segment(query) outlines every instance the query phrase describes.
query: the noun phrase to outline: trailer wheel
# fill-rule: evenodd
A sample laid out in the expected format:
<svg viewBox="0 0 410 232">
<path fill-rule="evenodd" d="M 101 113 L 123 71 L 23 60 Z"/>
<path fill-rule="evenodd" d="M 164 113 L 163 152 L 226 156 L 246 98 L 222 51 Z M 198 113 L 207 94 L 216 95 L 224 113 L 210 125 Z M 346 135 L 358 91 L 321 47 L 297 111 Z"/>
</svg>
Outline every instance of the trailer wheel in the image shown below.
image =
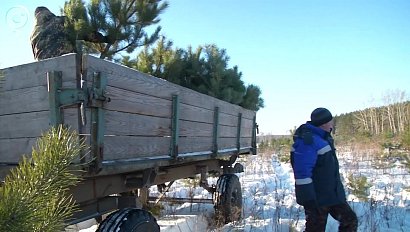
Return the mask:
<svg viewBox="0 0 410 232">
<path fill-rule="evenodd" d="M 112 231 L 121 232 L 159 232 L 160 230 L 159 226 L 155 218 L 147 211 L 141 209 L 129 208 L 124 208 L 126 209 L 121 209 L 114 212 L 109 215 L 99 226 L 96 232 L 114 232 Z"/>
<path fill-rule="evenodd" d="M 217 224 L 225 224 L 230 222 L 237 221 L 241 219 L 242 211 L 242 196 L 241 185 L 238 177 L 234 174 L 225 174 L 220 176 L 217 182 L 216 189 L 213 196 L 216 220 Z"/>
</svg>

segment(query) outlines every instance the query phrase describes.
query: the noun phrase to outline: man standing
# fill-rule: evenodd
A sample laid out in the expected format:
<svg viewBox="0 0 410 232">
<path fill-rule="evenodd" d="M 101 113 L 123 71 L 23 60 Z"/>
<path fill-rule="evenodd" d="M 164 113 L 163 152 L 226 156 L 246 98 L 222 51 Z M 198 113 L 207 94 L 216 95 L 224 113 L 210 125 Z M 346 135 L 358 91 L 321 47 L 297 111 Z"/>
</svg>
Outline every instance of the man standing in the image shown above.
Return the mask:
<svg viewBox="0 0 410 232">
<path fill-rule="evenodd" d="M 331 133 L 334 126 L 333 116 L 329 110 L 325 108 L 317 108 L 311 114 L 311 120 L 304 124 L 297 129 L 293 137 L 294 141 L 291 151 L 291 162 L 294 173 L 296 198 L 298 204 L 304 206 L 306 218 L 306 232 L 325 232 L 327 219 L 329 213 L 335 220 L 339 221 L 339 231 L 348 232 L 357 231 L 358 221 L 356 214 L 347 203 L 344 188 L 341 181 L 339 170 L 339 164 L 336 155 L 336 151 Z"/>
</svg>

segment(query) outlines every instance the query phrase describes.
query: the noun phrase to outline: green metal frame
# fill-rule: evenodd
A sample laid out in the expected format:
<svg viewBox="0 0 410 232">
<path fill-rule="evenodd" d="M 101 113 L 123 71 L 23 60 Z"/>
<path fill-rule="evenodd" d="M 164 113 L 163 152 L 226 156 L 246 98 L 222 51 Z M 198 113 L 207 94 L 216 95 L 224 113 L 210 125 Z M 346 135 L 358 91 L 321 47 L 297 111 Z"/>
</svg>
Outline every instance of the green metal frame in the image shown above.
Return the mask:
<svg viewBox="0 0 410 232">
<path fill-rule="evenodd" d="M 237 132 L 237 148 L 239 154 L 240 151 L 240 147 L 241 131 L 242 117 L 242 113 L 239 113 L 238 116 Z"/>
<path fill-rule="evenodd" d="M 256 122 L 256 116 L 254 116 L 253 119 L 252 137 L 252 142 L 251 140 L 252 148 L 252 154 L 255 155 L 257 154 L 257 140 L 256 133 L 257 135 L 258 126 Z"/>
<path fill-rule="evenodd" d="M 91 109 L 91 149 L 92 159 L 89 169 L 90 172 L 95 173 L 99 172 L 102 168 L 103 154 L 103 148 L 105 125 L 103 104 L 111 100 L 105 96 L 105 89 L 107 85 L 107 78 L 99 73 L 93 73 L 93 80 L 91 88 L 84 87 L 82 88 L 62 88 L 62 73 L 57 71 L 52 71 L 47 73 L 47 78 L 49 98 L 50 116 L 50 126 L 56 126 L 64 123 L 64 121 L 62 109 L 67 106 L 83 103 L 84 104 Z"/>
<path fill-rule="evenodd" d="M 218 147 L 219 129 L 219 107 L 215 107 L 214 112 L 214 116 L 213 133 L 213 152 L 212 154 L 215 158 L 218 154 Z"/>
<path fill-rule="evenodd" d="M 50 113 L 50 126 L 57 126 L 64 123 L 63 116 L 61 109 L 65 106 L 73 105 L 78 104 L 85 101 L 87 93 L 83 89 L 69 88 L 65 88 L 67 89 L 62 88 L 62 72 L 56 71 L 47 72 L 47 79 L 49 99 Z"/>
<path fill-rule="evenodd" d="M 173 95 L 172 98 L 172 125 L 172 131 L 171 138 L 170 153 L 171 157 L 175 158 L 175 160 L 178 156 L 179 133 L 179 96 L 177 95 Z"/>
<path fill-rule="evenodd" d="M 91 153 L 93 156 L 93 160 L 89 171 L 93 173 L 98 173 L 102 168 L 103 154 L 104 142 L 105 122 L 103 104 L 109 100 L 105 95 L 105 89 L 107 85 L 107 80 L 105 75 L 100 75 L 102 74 L 98 72 L 93 74 L 93 79 L 91 91 L 90 90 L 91 97 L 88 104 L 91 110 Z"/>
</svg>

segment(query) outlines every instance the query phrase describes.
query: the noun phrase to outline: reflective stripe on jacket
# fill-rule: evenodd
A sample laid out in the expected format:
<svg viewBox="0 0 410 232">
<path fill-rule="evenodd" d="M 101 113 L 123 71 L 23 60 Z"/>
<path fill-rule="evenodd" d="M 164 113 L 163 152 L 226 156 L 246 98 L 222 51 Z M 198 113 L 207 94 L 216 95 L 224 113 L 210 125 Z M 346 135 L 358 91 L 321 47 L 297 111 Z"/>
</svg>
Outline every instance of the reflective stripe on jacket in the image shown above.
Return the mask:
<svg viewBox="0 0 410 232">
<path fill-rule="evenodd" d="M 294 137 L 294 143 L 291 152 L 291 161 L 294 173 L 295 181 L 295 187 L 297 202 L 302 205 L 309 201 L 313 201 L 319 206 L 326 206 L 344 203 L 346 200 L 345 192 L 341 180 L 339 170 L 339 164 L 337 159 L 332 137 L 329 133 L 318 127 L 312 126 L 309 122 L 300 126 L 296 131 Z"/>
</svg>

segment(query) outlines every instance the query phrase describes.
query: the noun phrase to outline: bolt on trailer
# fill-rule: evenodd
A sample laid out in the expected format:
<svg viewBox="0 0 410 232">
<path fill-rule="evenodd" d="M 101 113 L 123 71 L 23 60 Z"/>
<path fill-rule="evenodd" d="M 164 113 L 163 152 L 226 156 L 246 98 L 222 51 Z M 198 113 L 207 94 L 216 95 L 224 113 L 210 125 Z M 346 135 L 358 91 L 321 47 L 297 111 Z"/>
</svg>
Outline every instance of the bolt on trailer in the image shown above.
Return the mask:
<svg viewBox="0 0 410 232">
<path fill-rule="evenodd" d="M 111 62 L 88 55 L 69 54 L 59 57 L 3 69 L 4 78 L 0 98 L 0 179 L 3 180 L 11 168 L 16 167 L 24 154 L 31 154 L 31 150 L 38 138 L 51 127 L 63 124 L 78 132 L 79 136 L 86 141 L 88 147 L 77 160 L 85 170 L 82 175 L 82 181 L 70 190 L 80 209 L 68 223 L 73 224 L 93 218 L 100 218 L 104 214 L 111 213 L 99 226 L 99 231 L 160 231 L 155 218 L 141 207 L 148 201 L 147 188 L 157 185 L 160 192 L 166 193 L 175 180 L 187 178 L 200 174 L 200 186 L 212 193 L 215 212 L 227 222 L 238 220 L 241 216 L 242 200 L 241 186 L 238 178 L 234 173 L 243 172 L 243 166 L 235 161 L 240 155 L 256 154 L 256 113 L 169 82 Z M 216 185 L 208 185 L 207 176 L 210 172 L 220 174 Z"/>
</svg>

